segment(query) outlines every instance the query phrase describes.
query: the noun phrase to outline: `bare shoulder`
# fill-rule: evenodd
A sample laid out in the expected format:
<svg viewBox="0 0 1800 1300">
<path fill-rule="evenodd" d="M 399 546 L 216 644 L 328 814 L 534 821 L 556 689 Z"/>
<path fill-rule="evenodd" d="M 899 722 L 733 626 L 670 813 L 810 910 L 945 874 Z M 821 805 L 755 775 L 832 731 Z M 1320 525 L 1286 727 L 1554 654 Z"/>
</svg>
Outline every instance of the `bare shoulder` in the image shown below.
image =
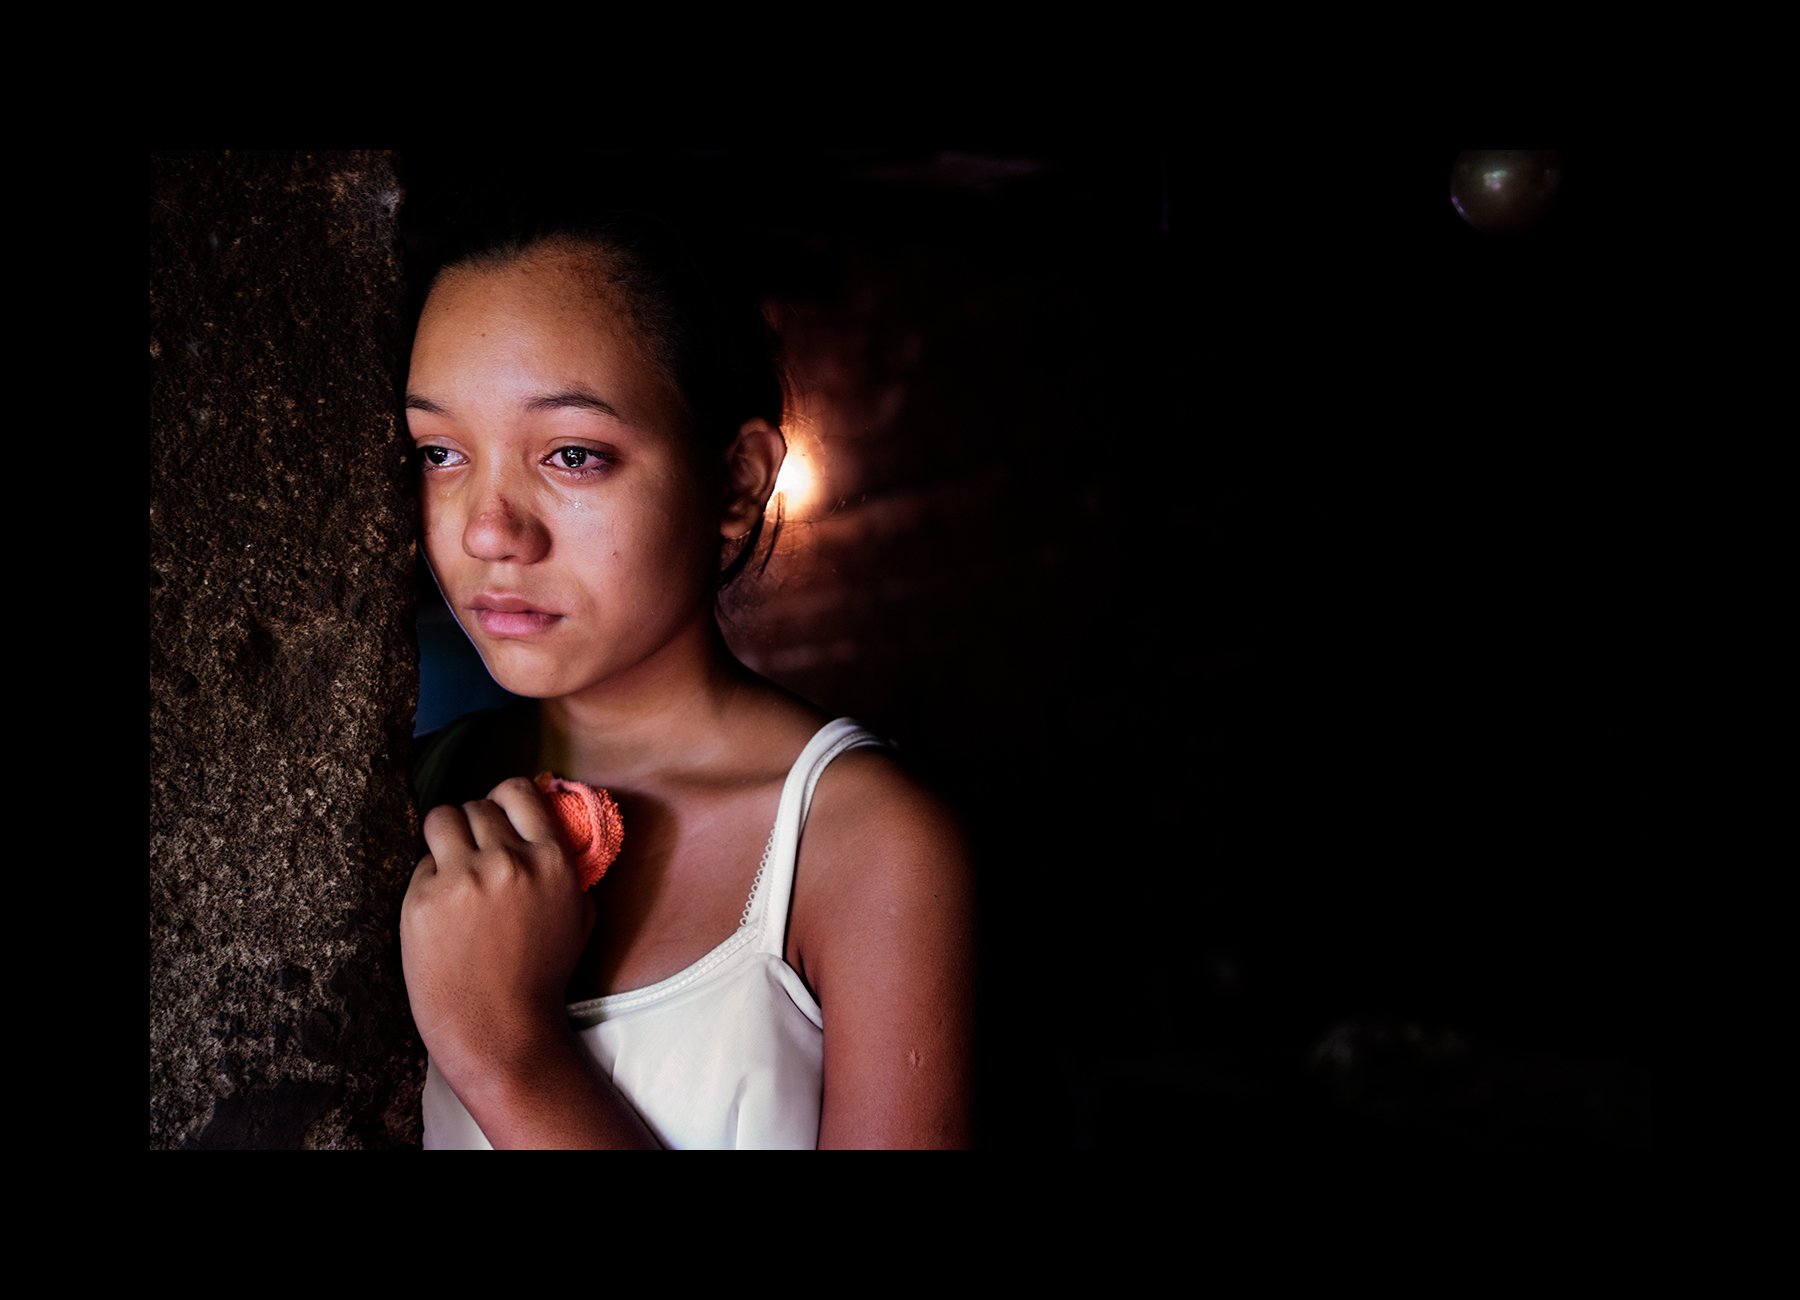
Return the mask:
<svg viewBox="0 0 1800 1300">
<path fill-rule="evenodd" d="M 797 874 L 796 909 L 803 897 L 821 919 L 828 912 L 839 917 L 867 913 L 893 917 L 892 908 L 964 906 L 971 868 L 965 832 L 954 810 L 940 794 L 927 787 L 890 752 L 874 748 L 859 748 L 838 756 L 819 778 L 803 836 Z"/>
<path fill-rule="evenodd" d="M 844 752 L 825 769 L 815 791 L 813 814 L 830 835 L 898 834 L 916 837 L 961 837 L 961 825 L 947 800 L 917 777 L 894 751 L 867 745 Z"/>
<path fill-rule="evenodd" d="M 857 749 L 838 757 L 820 778 L 800 846 L 789 938 L 789 957 L 820 1001 L 825 1027 L 825 1090 L 821 1146 L 961 1146 L 971 1139 L 970 1063 L 973 1031 L 974 911 L 970 854 L 962 826 L 947 802 L 880 749 Z"/>
</svg>

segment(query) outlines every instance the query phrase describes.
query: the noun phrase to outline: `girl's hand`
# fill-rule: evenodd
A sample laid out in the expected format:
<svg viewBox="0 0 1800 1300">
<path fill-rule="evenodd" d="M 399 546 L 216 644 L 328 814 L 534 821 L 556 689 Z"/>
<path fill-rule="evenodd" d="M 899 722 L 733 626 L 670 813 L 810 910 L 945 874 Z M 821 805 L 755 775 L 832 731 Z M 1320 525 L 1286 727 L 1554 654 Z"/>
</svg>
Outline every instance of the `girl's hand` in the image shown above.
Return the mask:
<svg viewBox="0 0 1800 1300">
<path fill-rule="evenodd" d="M 564 1012 L 564 992 L 596 920 L 593 899 L 584 892 L 546 800 L 528 779 L 514 778 L 495 787 L 486 800 L 433 808 L 423 822 L 428 851 L 415 871 L 401 910 L 402 964 L 414 1019 L 434 1063 L 459 1096 L 530 1073 L 549 1055 L 566 1052 L 570 1035 Z"/>
</svg>

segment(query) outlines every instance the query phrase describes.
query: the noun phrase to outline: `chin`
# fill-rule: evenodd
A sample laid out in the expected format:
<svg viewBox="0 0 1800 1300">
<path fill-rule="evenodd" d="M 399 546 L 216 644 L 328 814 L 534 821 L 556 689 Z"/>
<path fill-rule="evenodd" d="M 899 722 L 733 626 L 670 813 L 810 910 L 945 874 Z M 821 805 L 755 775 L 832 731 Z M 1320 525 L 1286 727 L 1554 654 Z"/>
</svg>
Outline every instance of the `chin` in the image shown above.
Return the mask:
<svg viewBox="0 0 1800 1300">
<path fill-rule="evenodd" d="M 569 693 L 572 688 L 552 671 L 534 670 L 531 665 L 512 662 L 512 655 L 483 651 L 481 658 L 490 676 L 498 685 L 511 694 L 525 698 L 542 699 L 554 698 Z"/>
<path fill-rule="evenodd" d="M 538 675 L 514 673 L 494 673 L 490 671 L 494 679 L 503 689 L 516 696 L 535 699 L 553 699 L 572 693 L 572 688 L 565 683 L 547 679 Z"/>
</svg>

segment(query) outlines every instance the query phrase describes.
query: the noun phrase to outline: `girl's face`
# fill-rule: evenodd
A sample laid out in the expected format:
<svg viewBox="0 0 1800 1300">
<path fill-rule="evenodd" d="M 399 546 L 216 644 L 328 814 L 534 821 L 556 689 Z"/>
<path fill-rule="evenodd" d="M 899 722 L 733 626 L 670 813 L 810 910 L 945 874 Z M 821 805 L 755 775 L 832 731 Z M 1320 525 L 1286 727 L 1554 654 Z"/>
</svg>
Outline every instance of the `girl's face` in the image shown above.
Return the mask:
<svg viewBox="0 0 1800 1300">
<path fill-rule="evenodd" d="M 407 398 L 409 431 L 422 456 L 422 516 L 427 554 L 444 596 L 496 679 L 515 694 L 559 698 L 614 683 L 655 660 L 659 651 L 710 618 L 719 567 L 720 501 L 685 431 L 685 404 L 633 337 L 622 305 L 598 273 L 597 255 L 587 250 L 539 248 L 499 268 L 449 270 L 432 290 L 414 343 Z"/>
</svg>

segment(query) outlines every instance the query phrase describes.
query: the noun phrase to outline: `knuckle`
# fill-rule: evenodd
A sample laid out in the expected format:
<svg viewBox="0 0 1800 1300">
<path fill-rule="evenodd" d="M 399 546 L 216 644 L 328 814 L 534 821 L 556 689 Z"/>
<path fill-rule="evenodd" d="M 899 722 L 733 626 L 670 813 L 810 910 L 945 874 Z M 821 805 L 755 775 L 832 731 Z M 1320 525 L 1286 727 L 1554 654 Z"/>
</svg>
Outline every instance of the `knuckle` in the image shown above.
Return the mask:
<svg viewBox="0 0 1800 1300">
<path fill-rule="evenodd" d="M 498 884 L 517 880 L 531 875 L 531 862 L 528 854 L 513 846 L 496 846 L 481 853 L 479 865 L 479 876 L 485 883 Z"/>
<path fill-rule="evenodd" d="M 430 809 L 425 815 L 422 825 L 428 834 L 434 826 L 441 827 L 447 822 L 453 822 L 463 814 L 455 805 L 441 804 Z"/>
</svg>

